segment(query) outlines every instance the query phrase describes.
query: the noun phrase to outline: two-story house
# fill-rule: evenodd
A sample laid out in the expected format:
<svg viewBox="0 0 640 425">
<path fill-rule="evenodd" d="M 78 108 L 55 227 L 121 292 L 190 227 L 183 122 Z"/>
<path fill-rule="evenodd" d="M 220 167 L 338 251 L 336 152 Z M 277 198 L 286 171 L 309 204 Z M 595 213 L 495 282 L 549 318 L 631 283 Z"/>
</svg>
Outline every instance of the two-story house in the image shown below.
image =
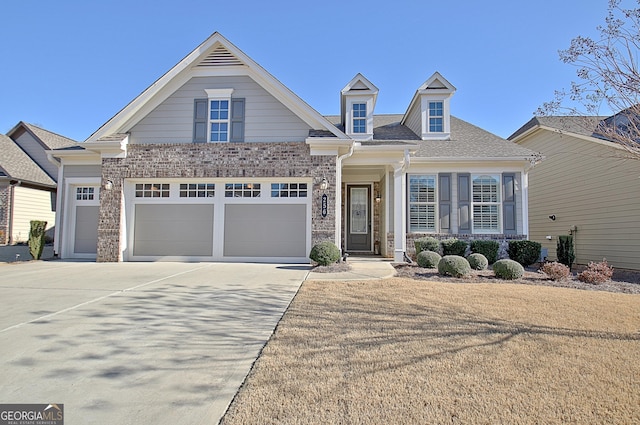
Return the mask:
<svg viewBox="0 0 640 425">
<path fill-rule="evenodd" d="M 49 154 L 61 161 L 56 251 L 64 258 L 95 258 L 99 261 L 153 261 L 157 260 L 306 262 L 312 245 L 327 239 L 349 252 L 376 253 L 402 261 L 404 253 L 412 250 L 414 238 L 428 234 L 444 237 L 487 238 L 502 240 L 527 237 L 527 173 L 539 158 L 530 150 L 507 141 L 451 115 L 451 100 L 456 88 L 437 72 L 418 88 L 403 115 L 375 115 L 378 88 L 359 73 L 340 91 L 340 116 L 321 115 L 220 34 L 216 32 L 103 125 L 82 144 L 84 150 L 53 150 Z"/>
</svg>

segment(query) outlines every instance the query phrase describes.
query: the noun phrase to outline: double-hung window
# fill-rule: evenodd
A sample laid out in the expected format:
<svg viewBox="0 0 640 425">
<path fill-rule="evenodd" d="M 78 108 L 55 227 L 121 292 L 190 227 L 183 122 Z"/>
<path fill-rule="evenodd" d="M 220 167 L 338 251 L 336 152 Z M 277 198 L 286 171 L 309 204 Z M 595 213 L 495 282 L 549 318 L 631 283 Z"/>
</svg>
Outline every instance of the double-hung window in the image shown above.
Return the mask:
<svg viewBox="0 0 640 425">
<path fill-rule="evenodd" d="M 366 124 L 366 118 L 367 114 L 366 107 L 366 103 L 353 103 L 353 133 L 367 133 Z"/>
<path fill-rule="evenodd" d="M 434 133 L 440 133 L 444 131 L 444 107 L 442 101 L 430 101 L 428 105 L 428 110 L 429 116 L 428 118 L 429 132 Z"/>
<path fill-rule="evenodd" d="M 500 191 L 500 177 L 496 175 L 472 175 L 473 230 L 480 233 L 487 232 L 500 232 L 500 212 L 501 208 Z"/>
<path fill-rule="evenodd" d="M 209 122 L 210 133 L 209 142 L 227 142 L 229 139 L 229 100 L 210 100 L 210 109 L 209 107 L 210 115 L 210 124 Z"/>
<path fill-rule="evenodd" d="M 436 189 L 437 175 L 409 175 L 409 232 L 436 232 L 436 214 L 437 200 Z"/>
</svg>

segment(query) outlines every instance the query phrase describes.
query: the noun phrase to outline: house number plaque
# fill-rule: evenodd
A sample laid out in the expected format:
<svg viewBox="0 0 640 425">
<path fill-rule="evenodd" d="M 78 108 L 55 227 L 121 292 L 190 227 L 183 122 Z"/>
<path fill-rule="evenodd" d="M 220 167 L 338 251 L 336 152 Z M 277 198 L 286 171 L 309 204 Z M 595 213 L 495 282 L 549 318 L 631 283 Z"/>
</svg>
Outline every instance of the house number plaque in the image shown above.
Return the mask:
<svg viewBox="0 0 640 425">
<path fill-rule="evenodd" d="M 328 198 L 326 194 L 323 194 L 322 197 L 321 213 L 322 217 L 326 217 L 328 212 Z"/>
</svg>

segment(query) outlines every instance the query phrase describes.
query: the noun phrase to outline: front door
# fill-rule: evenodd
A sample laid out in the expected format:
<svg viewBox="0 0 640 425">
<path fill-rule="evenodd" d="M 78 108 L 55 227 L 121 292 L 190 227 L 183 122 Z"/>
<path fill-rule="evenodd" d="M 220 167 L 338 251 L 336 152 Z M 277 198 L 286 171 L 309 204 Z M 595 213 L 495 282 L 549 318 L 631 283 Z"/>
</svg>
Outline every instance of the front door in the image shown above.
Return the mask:
<svg viewBox="0 0 640 425">
<path fill-rule="evenodd" d="M 347 212 L 346 216 L 347 246 L 347 251 L 371 251 L 371 205 L 370 186 L 360 185 L 347 186 Z"/>
</svg>

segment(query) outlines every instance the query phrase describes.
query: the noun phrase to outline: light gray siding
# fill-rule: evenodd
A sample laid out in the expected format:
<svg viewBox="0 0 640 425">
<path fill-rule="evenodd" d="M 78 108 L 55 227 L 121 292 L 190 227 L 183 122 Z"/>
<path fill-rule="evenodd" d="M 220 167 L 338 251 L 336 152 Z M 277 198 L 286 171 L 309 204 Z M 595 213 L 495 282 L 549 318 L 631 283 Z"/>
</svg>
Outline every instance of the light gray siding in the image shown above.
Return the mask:
<svg viewBox="0 0 640 425">
<path fill-rule="evenodd" d="M 416 134 L 420 137 L 422 134 L 422 116 L 421 105 L 420 101 L 417 101 L 409 112 L 405 125 L 409 128 Z"/>
<path fill-rule="evenodd" d="M 310 127 L 248 76 L 235 76 L 233 77 L 195 77 L 186 83 L 135 125 L 131 129 L 131 143 L 192 143 L 194 123 L 194 99 L 206 98 L 205 89 L 217 89 L 234 88 L 233 98 L 245 98 L 245 119 L 244 142 L 263 142 L 304 141 L 308 135 Z"/>
<path fill-rule="evenodd" d="M 81 177 L 85 178 L 96 177 L 101 177 L 101 167 L 100 163 L 95 165 L 65 165 L 63 170 L 63 174 L 65 178 L 70 177 Z"/>
<path fill-rule="evenodd" d="M 45 148 L 27 132 L 25 130 L 15 141 L 20 147 L 55 181 L 57 181 L 58 167 L 49 161 L 45 152 Z"/>
<path fill-rule="evenodd" d="M 548 250 L 550 259 L 556 260 L 557 235 L 567 235 L 572 225 L 577 227 L 574 237 L 577 264 L 587 264 L 591 261 L 601 261 L 604 257 L 613 266 L 619 268 L 640 269 L 640 168 L 637 160 L 622 158 L 624 152 L 602 144 L 542 130 L 537 132 L 521 142 L 522 146 L 541 152 L 546 158 L 529 173 L 529 207 L 530 239 L 540 242 Z M 549 215 L 556 215 L 556 221 L 549 219 Z M 545 238 L 551 236 L 551 241 Z"/>
</svg>

